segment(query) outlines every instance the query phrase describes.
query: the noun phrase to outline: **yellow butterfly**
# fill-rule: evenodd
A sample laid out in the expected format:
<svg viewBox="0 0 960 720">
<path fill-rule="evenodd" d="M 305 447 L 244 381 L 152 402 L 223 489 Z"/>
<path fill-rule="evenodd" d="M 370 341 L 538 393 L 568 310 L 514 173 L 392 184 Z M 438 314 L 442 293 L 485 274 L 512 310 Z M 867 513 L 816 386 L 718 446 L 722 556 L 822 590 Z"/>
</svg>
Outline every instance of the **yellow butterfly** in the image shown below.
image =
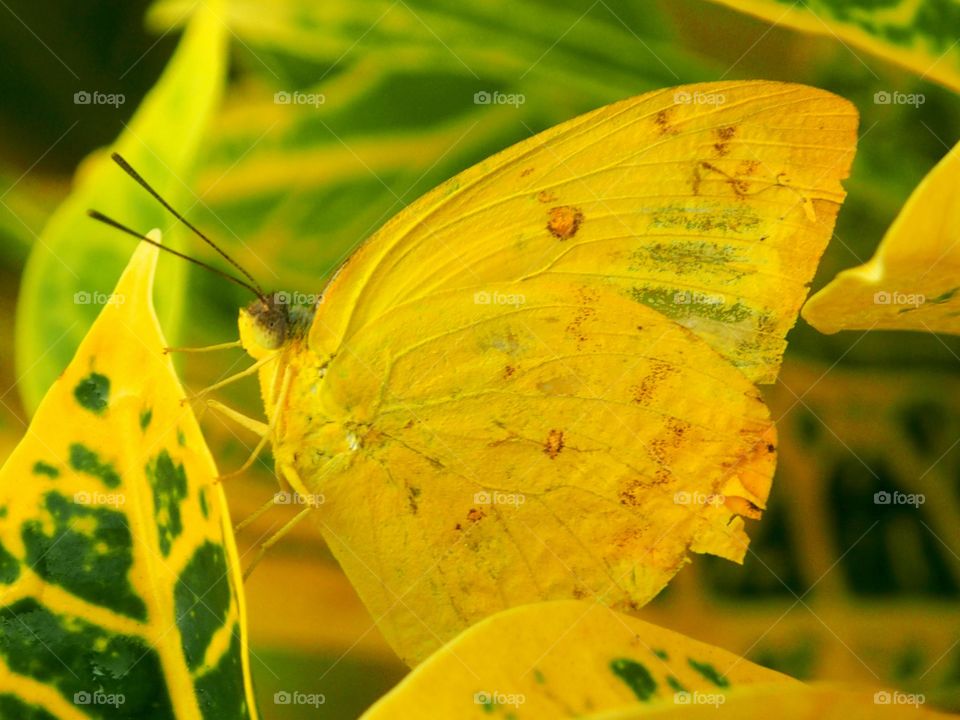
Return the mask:
<svg viewBox="0 0 960 720">
<path fill-rule="evenodd" d="M 652 599 L 685 564 L 689 550 L 741 561 L 748 545 L 742 517 L 758 518 L 768 495 L 775 462 L 775 429 L 755 383 L 773 383 L 792 327 L 844 196 L 841 184 L 855 152 L 857 113 L 850 103 L 827 92 L 800 85 L 755 81 L 700 84 L 658 91 L 603 107 L 517 144 L 444 183 L 392 219 L 341 268 L 314 307 L 292 307 L 243 280 L 259 298 L 239 312 L 240 342 L 257 363 L 236 378 L 258 372 L 268 424 L 226 410 L 272 445 L 280 482 L 311 502 L 296 519 L 311 515 L 388 640 L 407 662 L 417 663 L 461 630 L 500 609 L 548 599 L 594 598 L 616 609 L 637 609 Z"/>
</svg>

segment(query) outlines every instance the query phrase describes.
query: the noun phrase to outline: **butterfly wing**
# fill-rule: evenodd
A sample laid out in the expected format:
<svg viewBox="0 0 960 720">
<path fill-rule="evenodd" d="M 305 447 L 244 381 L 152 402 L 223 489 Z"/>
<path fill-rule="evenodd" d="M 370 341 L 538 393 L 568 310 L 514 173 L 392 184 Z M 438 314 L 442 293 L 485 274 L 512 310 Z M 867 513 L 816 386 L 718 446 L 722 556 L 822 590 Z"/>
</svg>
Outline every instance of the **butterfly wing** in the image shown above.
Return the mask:
<svg viewBox="0 0 960 720">
<path fill-rule="evenodd" d="M 752 381 L 772 382 L 808 283 L 833 227 L 855 143 L 856 113 L 849 103 L 819 89 L 769 82 L 702 84 L 653 93 L 596 110 L 519 144 L 446 182 L 397 216 L 360 249 L 330 284 L 307 338 L 316 367 L 299 373 L 291 396 L 304 412 L 288 413 L 276 459 L 327 500 L 316 515 L 326 539 L 392 644 L 404 658 L 416 662 L 469 624 L 504 607 L 544 599 L 591 597 L 613 606 L 633 609 L 650 600 L 685 563 L 688 549 L 740 560 L 747 546 L 741 515 L 756 517 L 766 498 L 774 465 L 773 427 Z"/>
<path fill-rule="evenodd" d="M 846 177 L 855 151 L 857 112 L 849 102 L 822 90 L 794 84 L 754 81 L 694 85 L 660 91 L 615 103 L 562 124 L 518 144 L 447 181 L 399 214 L 359 249 L 329 286 L 310 335 L 310 346 L 322 356 L 332 355 L 349 337 L 392 306 L 446 290 L 541 276 L 600 279 L 618 294 L 651 307 L 691 329 L 756 382 L 773 383 L 791 329 L 844 197 L 840 180 Z"/>
<path fill-rule="evenodd" d="M 655 311 L 622 297 L 600 284 L 580 284 L 558 278 L 537 278 L 492 288 L 495 294 L 514 288 L 512 303 L 477 304 L 473 290 L 448 291 L 392 309 L 356 335 L 329 365 L 315 405 L 298 423 L 323 415 L 329 427 L 341 428 L 341 443 L 311 442 L 330 451 L 312 467 L 300 457 L 300 473 L 311 492 L 321 492 L 326 500 L 315 515 L 323 534 L 388 639 L 406 660 L 418 661 L 472 623 L 496 611 L 533 601 L 577 597 L 595 599 L 618 608 L 637 608 L 651 599 L 687 561 L 688 548 L 740 561 L 748 544 L 740 514 L 756 517 L 767 498 L 774 461 L 774 428 L 755 386 L 693 333 Z M 308 397 L 316 374 L 302 372 L 294 396 Z"/>
</svg>

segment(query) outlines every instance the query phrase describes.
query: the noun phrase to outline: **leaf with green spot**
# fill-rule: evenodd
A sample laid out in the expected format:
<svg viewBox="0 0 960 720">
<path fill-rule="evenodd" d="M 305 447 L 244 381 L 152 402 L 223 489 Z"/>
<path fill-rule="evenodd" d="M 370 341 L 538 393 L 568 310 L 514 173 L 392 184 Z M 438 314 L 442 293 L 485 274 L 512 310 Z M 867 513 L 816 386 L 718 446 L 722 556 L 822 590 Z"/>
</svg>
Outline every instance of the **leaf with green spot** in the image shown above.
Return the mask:
<svg viewBox="0 0 960 720">
<path fill-rule="evenodd" d="M 722 698 L 726 690 L 756 683 L 775 683 L 784 688 L 804 687 L 792 678 L 754 664 L 728 652 L 593 603 L 560 601 L 521 606 L 492 616 L 471 627 L 430 657 L 364 715 L 362 720 L 383 720 L 406 717 L 464 718 L 488 716 L 521 720 L 544 718 L 600 717 L 619 708 L 630 708 L 631 713 L 673 706 L 677 693 L 704 694 Z M 703 669 L 710 667 L 715 676 Z"/>
<path fill-rule="evenodd" d="M 153 279 L 159 252 L 141 243 L 114 292 L 126 302 L 105 306 L 68 366 L 43 399 L 26 434 L 0 471 L 0 603 L 0 718 L 80 717 L 81 711 L 95 717 L 130 717 L 155 719 L 254 720 L 257 715 L 251 687 L 239 566 L 222 488 L 214 483 L 216 469 L 177 379 L 152 304 Z"/>
<path fill-rule="evenodd" d="M 960 90 L 960 46 L 956 30 L 960 27 L 960 5 L 953 0 L 889 0 L 877 1 L 823 0 L 712 0 L 719 3 L 781 25 L 813 33 L 832 36 L 842 43 L 903 65 L 922 77 L 927 77 L 955 90 Z M 888 99 L 877 101 L 890 103 L 891 92 L 878 87 L 878 92 L 886 92 Z M 869 64 L 869 58 L 860 58 L 860 63 Z"/>
<path fill-rule="evenodd" d="M 104 302 L 124 303 L 125 298 L 109 296 L 109 290 L 129 256 L 130 238 L 85 216 L 92 207 L 138 230 L 172 226 L 170 215 L 102 153 L 96 153 L 79 169 L 75 189 L 55 211 L 31 251 L 21 285 L 17 309 L 15 350 L 19 389 L 25 406 L 31 412 L 69 360 Z M 214 110 L 218 107 L 225 74 L 226 28 L 222 20 L 221 0 L 211 0 L 195 12 L 178 49 L 165 72 L 111 148 L 126 157 L 174 207 L 189 207 L 194 201 L 189 186 L 199 148 Z M 187 265 L 170 257 L 161 265 L 161 313 L 168 329 L 177 325 Z M 79 400 L 96 412 L 100 389 L 95 378 L 77 388 Z M 174 247 L 183 229 L 171 229 Z"/>
</svg>

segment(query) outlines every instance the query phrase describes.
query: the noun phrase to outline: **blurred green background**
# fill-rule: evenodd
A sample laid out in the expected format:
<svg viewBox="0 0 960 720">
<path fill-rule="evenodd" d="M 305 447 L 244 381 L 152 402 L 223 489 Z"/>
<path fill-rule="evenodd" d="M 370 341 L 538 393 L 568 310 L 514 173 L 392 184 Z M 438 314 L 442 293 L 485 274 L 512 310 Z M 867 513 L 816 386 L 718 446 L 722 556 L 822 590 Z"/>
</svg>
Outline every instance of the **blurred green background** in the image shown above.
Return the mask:
<svg viewBox="0 0 960 720">
<path fill-rule="evenodd" d="M 189 189 L 189 216 L 271 289 L 317 293 L 334 267 L 386 219 L 434 185 L 499 149 L 599 105 L 655 88 L 716 79 L 762 78 L 790 80 L 827 88 L 852 100 L 862 113 L 860 147 L 836 232 L 813 286 L 819 289 L 840 270 L 867 260 L 909 193 L 960 136 L 960 104 L 955 93 L 833 37 L 802 34 L 700 0 L 452 2 L 418 0 L 254 3 L 227 2 L 222 20 L 229 28 L 229 71 L 225 96 L 204 138 Z M 768 514 L 751 528 L 754 549 L 743 567 L 699 557 L 649 609 L 643 617 L 800 677 L 894 684 L 960 710 L 960 413 L 960 343 L 955 338 L 903 333 L 821 335 L 800 321 L 794 331 L 781 380 L 764 390 L 779 425 L 781 457 Z M 51 212 L 70 190 L 75 170 L 86 156 L 117 138 L 175 50 L 192 2 L 75 4 L 10 0 L 0 8 L 0 97 L 0 303 L 0 442 L 4 456 L 22 434 L 29 411 L 54 369 L 73 353 L 68 340 L 34 363 L 14 365 L 13 347 L 39 329 L 13 326 L 15 304 L 29 303 L 38 316 L 89 321 L 91 309 L 19 287 L 23 269 Z M 316 717 L 315 709 L 273 705 L 277 690 L 326 694 L 323 717 L 352 718 L 405 674 L 313 529 L 302 527 L 268 557 L 247 584 L 255 681 L 265 718 Z M 236 338 L 236 309 L 248 300 L 239 289 L 191 268 L 186 285 L 159 286 L 159 294 L 181 294 L 186 311 L 168 332 L 181 344 L 204 345 Z M 267 455 L 253 472 L 227 487 L 234 518 L 243 518 L 270 497 L 274 483 Z M 228 470 L 244 460 L 254 439 L 209 414 L 201 419 L 219 465 Z M 192 359 L 181 366 L 188 387 L 202 388 L 246 363 L 238 354 Z M 289 517 L 280 507 L 246 529 L 238 540 L 244 553 Z M 920 509 L 874 505 L 874 491 L 923 492 L 928 500 Z M 253 382 L 222 393 L 225 402 L 257 416 L 259 403 Z M 123 105 L 76 105 L 73 94 L 82 89 L 125 94 Z M 924 94 L 922 106 L 875 104 L 874 93 L 885 90 Z M 521 105 L 477 105 L 477 91 L 523 94 Z M 85 258 L 108 292 L 116 276 L 93 250 Z M 314 94 L 314 104 L 277 104 L 276 92 Z M 73 242 L 82 256 L 87 228 L 79 225 Z M 131 249 L 124 237 L 110 237 L 121 257 Z"/>
</svg>

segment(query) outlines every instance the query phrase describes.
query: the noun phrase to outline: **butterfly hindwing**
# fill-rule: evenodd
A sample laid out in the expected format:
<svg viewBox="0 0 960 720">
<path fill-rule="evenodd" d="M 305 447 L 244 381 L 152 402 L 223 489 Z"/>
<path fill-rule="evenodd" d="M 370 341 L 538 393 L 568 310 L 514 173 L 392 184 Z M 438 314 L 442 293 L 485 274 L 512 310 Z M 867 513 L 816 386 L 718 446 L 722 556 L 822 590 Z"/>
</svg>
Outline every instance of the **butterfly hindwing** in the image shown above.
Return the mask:
<svg viewBox="0 0 960 720">
<path fill-rule="evenodd" d="M 653 310 L 623 298 L 601 284 L 585 285 L 556 278 L 538 278 L 484 290 L 454 290 L 397 307 L 357 334 L 326 368 L 325 382 L 314 393 L 315 368 L 303 368 L 292 388 L 305 413 L 288 430 L 328 450 L 304 461 L 303 442 L 281 442 L 277 461 L 294 465 L 307 488 L 326 499 L 315 515 L 324 535 L 387 636 L 408 660 L 418 660 L 468 625 L 500 609 L 540 600 L 574 597 L 597 598 L 615 607 L 636 608 L 650 600 L 686 562 L 688 548 L 740 560 L 748 545 L 739 513 L 757 516 L 767 497 L 773 463 L 773 427 L 758 392 L 747 379 L 694 334 Z M 327 419 L 314 433 L 306 417 Z"/>
</svg>

